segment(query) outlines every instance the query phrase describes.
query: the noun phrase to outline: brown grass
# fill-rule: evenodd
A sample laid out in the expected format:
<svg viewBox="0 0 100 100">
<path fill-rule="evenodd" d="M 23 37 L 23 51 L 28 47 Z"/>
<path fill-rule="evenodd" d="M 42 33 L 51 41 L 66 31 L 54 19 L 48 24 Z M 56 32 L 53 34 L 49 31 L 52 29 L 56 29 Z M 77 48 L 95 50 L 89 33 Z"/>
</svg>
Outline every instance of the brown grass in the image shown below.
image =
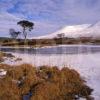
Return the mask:
<svg viewBox="0 0 100 100">
<path fill-rule="evenodd" d="M 32 95 L 29 100 L 77 100 L 81 97 L 86 98 L 86 100 L 92 100 L 92 98 L 90 97 L 92 90 L 91 88 L 86 85 L 84 80 L 80 77 L 79 73 L 74 70 L 70 69 L 66 68 L 68 67 L 63 68 L 60 70 L 56 67 L 52 67 L 42 66 L 39 68 L 34 67 L 31 65 L 25 64 L 18 66 L 11 66 L 3 64 L 0 64 L 0 68 L 7 70 L 7 75 L 3 78 L 0 79 L 0 100 L 22 100 L 22 97 L 26 94 L 30 92 L 32 93 Z"/>
<path fill-rule="evenodd" d="M 12 58 L 16 57 L 14 56 L 10 53 L 1 52 L 0 50 L 0 63 L 3 62 L 4 62 L 4 57 Z"/>
</svg>

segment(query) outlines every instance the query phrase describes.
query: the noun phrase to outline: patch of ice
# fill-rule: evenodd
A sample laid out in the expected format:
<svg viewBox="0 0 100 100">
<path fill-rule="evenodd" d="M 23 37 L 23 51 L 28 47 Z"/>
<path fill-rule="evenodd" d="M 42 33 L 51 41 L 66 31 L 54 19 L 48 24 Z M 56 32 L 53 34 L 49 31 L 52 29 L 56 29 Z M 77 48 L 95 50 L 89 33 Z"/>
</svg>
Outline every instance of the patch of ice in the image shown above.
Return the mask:
<svg viewBox="0 0 100 100">
<path fill-rule="evenodd" d="M 5 69 L 0 69 L 0 77 L 5 76 L 7 72 L 8 71 L 3 70 Z"/>
</svg>

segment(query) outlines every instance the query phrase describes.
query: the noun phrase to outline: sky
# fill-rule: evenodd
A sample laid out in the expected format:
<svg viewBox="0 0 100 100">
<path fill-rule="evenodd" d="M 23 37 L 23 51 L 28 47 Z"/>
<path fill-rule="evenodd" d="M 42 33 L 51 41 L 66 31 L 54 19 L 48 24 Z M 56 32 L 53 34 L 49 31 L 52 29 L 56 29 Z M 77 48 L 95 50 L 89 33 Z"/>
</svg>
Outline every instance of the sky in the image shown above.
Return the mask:
<svg viewBox="0 0 100 100">
<path fill-rule="evenodd" d="M 0 36 L 4 36 L 9 34 L 9 28 L 16 28 L 20 27 L 16 25 L 17 21 L 24 19 L 34 22 L 35 26 L 34 25 L 34 30 L 30 33 L 29 37 L 36 36 L 44 35 L 47 34 L 52 33 L 58 30 L 67 25 L 87 24 L 89 24 L 94 23 L 100 20 L 100 0 L 0 0 Z"/>
</svg>

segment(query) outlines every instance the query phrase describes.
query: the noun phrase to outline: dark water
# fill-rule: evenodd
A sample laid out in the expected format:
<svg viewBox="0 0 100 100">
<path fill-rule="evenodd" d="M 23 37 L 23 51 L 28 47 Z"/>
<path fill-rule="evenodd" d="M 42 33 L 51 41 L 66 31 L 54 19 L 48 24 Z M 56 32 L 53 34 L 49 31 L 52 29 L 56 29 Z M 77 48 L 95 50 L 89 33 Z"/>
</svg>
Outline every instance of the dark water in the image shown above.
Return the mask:
<svg viewBox="0 0 100 100">
<path fill-rule="evenodd" d="M 79 53 L 77 54 L 82 53 L 93 53 L 100 52 L 100 45 L 97 46 L 93 45 L 68 45 L 64 46 L 59 46 L 44 48 L 21 48 L 7 47 L 0 47 L 0 49 L 1 51 L 10 52 L 24 53 L 33 54 L 75 54 Z"/>
<path fill-rule="evenodd" d="M 32 93 L 30 91 L 29 93 L 23 96 L 23 100 L 30 100 L 30 98 L 32 95 Z"/>
</svg>

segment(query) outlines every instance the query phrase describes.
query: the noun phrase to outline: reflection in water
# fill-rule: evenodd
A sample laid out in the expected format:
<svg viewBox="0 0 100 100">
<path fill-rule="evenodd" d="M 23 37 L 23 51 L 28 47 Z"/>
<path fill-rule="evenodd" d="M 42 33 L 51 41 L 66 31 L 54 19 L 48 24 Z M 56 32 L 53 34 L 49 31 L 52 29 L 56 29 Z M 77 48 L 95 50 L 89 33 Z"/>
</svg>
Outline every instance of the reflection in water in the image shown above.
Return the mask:
<svg viewBox="0 0 100 100">
<path fill-rule="evenodd" d="M 24 53 L 29 54 L 72 54 L 87 53 L 93 53 L 100 52 L 100 46 L 86 45 L 66 45 L 62 46 L 56 46 L 52 47 L 38 48 L 21 48 L 7 47 L 0 47 L 0 49 L 1 51 L 10 52 Z"/>
</svg>

